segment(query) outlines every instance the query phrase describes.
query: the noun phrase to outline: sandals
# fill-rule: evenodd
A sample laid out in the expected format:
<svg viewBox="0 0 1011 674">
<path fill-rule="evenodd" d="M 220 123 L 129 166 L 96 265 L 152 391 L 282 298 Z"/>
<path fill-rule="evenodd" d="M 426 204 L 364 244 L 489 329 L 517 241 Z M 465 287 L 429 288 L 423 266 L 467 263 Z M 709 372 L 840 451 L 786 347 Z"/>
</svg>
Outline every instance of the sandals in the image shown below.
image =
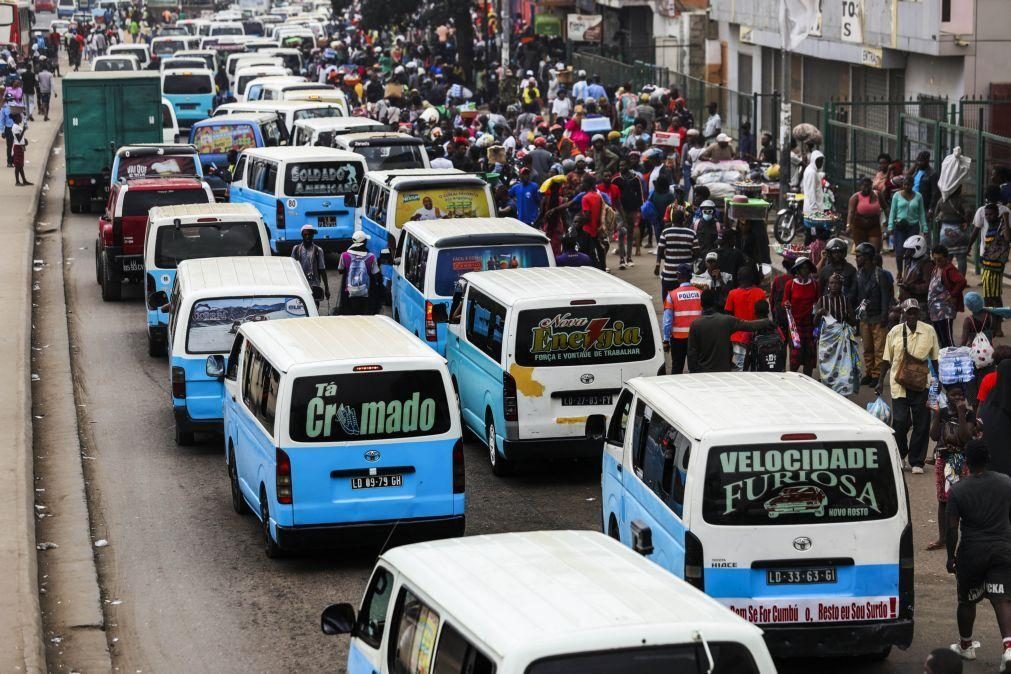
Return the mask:
<svg viewBox="0 0 1011 674">
<path fill-rule="evenodd" d="M 938 540 L 936 540 L 927 545 L 925 549 L 928 551 L 932 551 L 939 550 L 945 548 L 945 542 Z"/>
</svg>

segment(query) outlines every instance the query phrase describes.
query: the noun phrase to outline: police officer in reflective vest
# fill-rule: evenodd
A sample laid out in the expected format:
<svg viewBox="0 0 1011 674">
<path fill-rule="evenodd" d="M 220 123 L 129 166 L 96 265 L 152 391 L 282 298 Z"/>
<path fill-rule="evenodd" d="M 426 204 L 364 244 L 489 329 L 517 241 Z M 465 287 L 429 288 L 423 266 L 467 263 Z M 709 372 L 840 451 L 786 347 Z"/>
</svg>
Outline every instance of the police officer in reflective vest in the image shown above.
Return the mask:
<svg viewBox="0 0 1011 674">
<path fill-rule="evenodd" d="M 702 314 L 701 291 L 691 284 L 692 270 L 690 264 L 682 264 L 677 268 L 679 285 L 670 291 L 664 299 L 663 328 L 663 346 L 665 351 L 669 351 L 671 356 L 671 374 L 681 374 L 684 370 L 687 354 L 687 348 L 690 325 Z"/>
</svg>

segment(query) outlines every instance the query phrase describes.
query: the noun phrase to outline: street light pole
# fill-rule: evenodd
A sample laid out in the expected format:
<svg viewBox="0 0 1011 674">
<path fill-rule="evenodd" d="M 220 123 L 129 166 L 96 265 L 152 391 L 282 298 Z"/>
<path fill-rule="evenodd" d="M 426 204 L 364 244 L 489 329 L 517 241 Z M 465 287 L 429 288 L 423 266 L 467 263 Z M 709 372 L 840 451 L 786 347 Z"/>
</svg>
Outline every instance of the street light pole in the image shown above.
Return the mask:
<svg viewBox="0 0 1011 674">
<path fill-rule="evenodd" d="M 505 69 L 509 68 L 510 57 L 511 27 L 512 21 L 511 0 L 500 0 L 501 52 L 501 65 L 504 73 Z"/>
<path fill-rule="evenodd" d="M 792 81 L 791 52 L 784 47 L 781 51 L 781 59 L 782 97 L 780 103 L 780 134 L 781 142 L 780 169 L 780 208 L 786 204 L 786 196 L 789 189 L 791 164 L 790 159 L 791 152 L 790 143 L 792 136 L 792 125 L 791 120 L 792 106 L 791 79 Z"/>
</svg>

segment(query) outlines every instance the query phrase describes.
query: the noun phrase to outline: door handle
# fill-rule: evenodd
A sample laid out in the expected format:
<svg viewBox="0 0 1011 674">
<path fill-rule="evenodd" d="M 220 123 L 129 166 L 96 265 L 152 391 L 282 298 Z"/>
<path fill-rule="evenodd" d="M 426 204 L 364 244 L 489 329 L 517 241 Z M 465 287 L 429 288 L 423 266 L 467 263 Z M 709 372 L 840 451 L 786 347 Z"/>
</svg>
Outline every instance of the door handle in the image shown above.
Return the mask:
<svg viewBox="0 0 1011 674">
<path fill-rule="evenodd" d="M 622 473 L 623 472 L 623 468 L 622 464 L 618 463 L 620 464 L 616 464 L 616 469 L 618 473 Z"/>
<path fill-rule="evenodd" d="M 236 398 L 233 394 L 231 397 L 232 402 L 236 402 Z M 619 468 L 620 470 L 620 465 Z"/>
</svg>

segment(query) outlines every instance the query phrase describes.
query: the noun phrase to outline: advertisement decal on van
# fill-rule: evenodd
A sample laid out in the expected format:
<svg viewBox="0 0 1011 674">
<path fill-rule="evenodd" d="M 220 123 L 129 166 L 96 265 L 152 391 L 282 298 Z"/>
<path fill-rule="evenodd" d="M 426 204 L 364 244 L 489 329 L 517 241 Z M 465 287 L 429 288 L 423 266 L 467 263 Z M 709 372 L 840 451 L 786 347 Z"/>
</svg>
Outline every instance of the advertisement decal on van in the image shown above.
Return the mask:
<svg viewBox="0 0 1011 674">
<path fill-rule="evenodd" d="M 330 162 L 328 163 L 290 164 L 285 179 L 285 195 L 290 196 L 357 195 L 361 186 L 361 165 L 355 162 Z"/>
<path fill-rule="evenodd" d="M 707 468 L 703 506 L 703 518 L 711 524 L 745 526 L 777 524 L 805 524 L 827 522 L 848 522 L 886 519 L 896 515 L 898 500 L 888 451 L 884 443 L 851 441 L 793 445 L 759 445 L 739 447 L 717 447 L 711 451 Z"/>
<path fill-rule="evenodd" d="M 395 212 L 395 223 L 398 228 L 402 228 L 404 223 L 410 220 L 424 220 L 448 218 L 470 218 L 491 216 L 484 186 L 465 187 L 449 186 L 449 187 L 414 190 L 400 193 Z"/>
<path fill-rule="evenodd" d="M 295 442 L 340 442 L 411 437 L 442 434 L 449 430 L 451 420 L 442 375 L 436 371 L 383 371 L 298 378 L 293 384 L 289 434 Z"/>
<path fill-rule="evenodd" d="M 645 305 L 596 305 L 592 306 L 526 310 L 520 313 L 517 324 L 516 362 L 524 366 L 581 365 L 588 364 L 600 365 L 651 359 L 655 353 L 651 324 Z"/>
</svg>

